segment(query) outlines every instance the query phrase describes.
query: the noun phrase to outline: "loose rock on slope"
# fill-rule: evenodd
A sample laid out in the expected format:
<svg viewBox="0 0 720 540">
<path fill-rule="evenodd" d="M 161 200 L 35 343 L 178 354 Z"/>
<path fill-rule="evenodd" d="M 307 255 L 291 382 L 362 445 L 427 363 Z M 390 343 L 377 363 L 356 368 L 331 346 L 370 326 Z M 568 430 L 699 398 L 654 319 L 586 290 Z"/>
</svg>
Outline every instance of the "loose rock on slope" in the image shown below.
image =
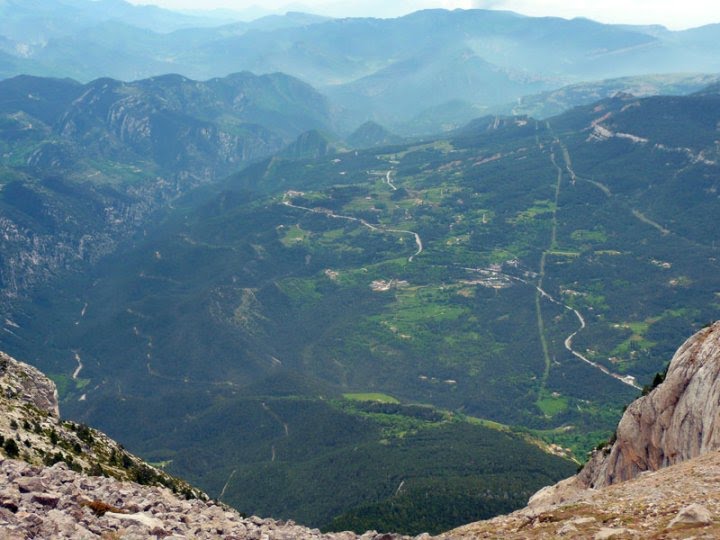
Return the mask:
<svg viewBox="0 0 720 540">
<path fill-rule="evenodd" d="M 28 540 L 34 538 L 63 539 L 120 538 L 127 540 L 154 538 L 184 539 L 311 540 L 389 540 L 405 538 L 397 535 L 382 535 L 373 531 L 362 535 L 351 533 L 322 534 L 318 530 L 301 527 L 292 523 L 254 517 L 243 518 L 236 512 L 216 503 L 197 499 L 184 500 L 165 488 L 151 487 L 104 477 L 88 477 L 70 470 L 63 462 L 50 467 L 35 467 L 17 460 L 5 460 L 0 463 L 0 540 Z"/>
<path fill-rule="evenodd" d="M 40 371 L 5 354 L 0 351 L 0 457 L 15 457 L 35 465 L 51 465 L 62 461 L 75 471 L 108 476 L 123 480 L 133 480 L 143 484 L 167 486 L 187 497 L 207 498 L 201 490 L 194 488 L 187 483 L 149 465 L 127 451 L 118 443 L 95 429 L 60 418 L 55 384 Z"/>
<path fill-rule="evenodd" d="M 465 540 L 488 539 L 516 540 L 557 539 L 589 540 L 605 538 L 622 539 L 720 539 L 720 452 L 713 451 L 697 458 L 653 472 L 645 473 L 634 479 L 598 489 L 588 489 L 578 493 L 570 503 L 535 508 L 526 508 L 509 515 L 467 525 L 440 536 L 442 540 Z M 691 515 L 696 517 L 693 522 L 687 521 Z"/>
</svg>

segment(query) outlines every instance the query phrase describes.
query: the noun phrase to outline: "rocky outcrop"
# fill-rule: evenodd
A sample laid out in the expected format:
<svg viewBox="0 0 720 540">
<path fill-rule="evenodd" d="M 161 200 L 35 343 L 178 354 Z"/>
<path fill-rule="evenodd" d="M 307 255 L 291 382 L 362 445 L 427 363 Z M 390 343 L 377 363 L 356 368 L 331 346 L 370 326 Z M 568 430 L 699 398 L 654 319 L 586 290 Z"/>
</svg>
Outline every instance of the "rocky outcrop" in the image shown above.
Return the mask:
<svg viewBox="0 0 720 540">
<path fill-rule="evenodd" d="M 3 390 L 6 399 L 14 399 L 21 403 L 27 404 L 47 413 L 52 417 L 59 418 L 58 394 L 55 384 L 34 367 L 16 361 L 5 353 L 0 352 L 0 379 L 3 384 Z"/>
<path fill-rule="evenodd" d="M 529 500 L 528 507 L 537 511 L 583 500 L 587 489 L 599 488 L 631 479 L 646 471 L 654 471 L 720 449 L 720 320 L 697 333 L 686 341 L 675 354 L 669 365 L 664 381 L 647 395 L 639 398 L 629 406 L 620 420 L 613 443 L 595 451 L 588 462 L 578 475 L 542 489 Z"/>
<path fill-rule="evenodd" d="M 676 353 L 670 363 L 664 381 L 647 395 L 639 398 L 630 405 L 620 420 L 613 443 L 595 451 L 588 462 L 578 475 L 541 490 L 530 499 L 528 506 L 536 510 L 583 499 L 585 489 L 603 487 L 631 479 L 646 471 L 653 471 L 720 449 L 720 321 L 703 329 L 686 341 Z"/>
<path fill-rule="evenodd" d="M 702 330 L 686 341 L 674 356 L 669 366 L 664 382 L 647 395 L 638 399 L 629 406 L 618 425 L 616 439 L 611 447 L 598 451 L 580 474 L 578 480 L 587 487 L 601 487 L 633 478 L 643 471 L 652 471 L 696 457 L 710 451 L 720 449 L 720 321 Z"/>
<path fill-rule="evenodd" d="M 173 477 L 161 470 L 151 466 L 125 450 L 121 445 L 101 432 L 84 425 L 60 419 L 56 385 L 40 371 L 5 354 L 0 351 L 0 457 L 20 459 L 32 465 L 50 466 L 62 462 L 70 469 L 79 473 L 108 476 L 120 480 L 130 480 L 149 485 L 164 486 L 189 498 L 208 498 L 205 494 L 182 480 Z"/>
</svg>

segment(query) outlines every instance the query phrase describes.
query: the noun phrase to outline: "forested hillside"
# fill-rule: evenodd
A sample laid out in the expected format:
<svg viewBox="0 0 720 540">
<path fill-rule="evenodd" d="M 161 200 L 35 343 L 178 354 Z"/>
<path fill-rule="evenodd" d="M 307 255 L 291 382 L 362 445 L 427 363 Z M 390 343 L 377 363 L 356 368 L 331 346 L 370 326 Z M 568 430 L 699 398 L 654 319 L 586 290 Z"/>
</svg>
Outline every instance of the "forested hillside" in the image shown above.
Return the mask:
<svg viewBox="0 0 720 540">
<path fill-rule="evenodd" d="M 120 242 L 139 231 L 156 212 L 164 210 L 174 199 L 200 185 L 214 182 L 249 162 L 276 153 L 304 131 L 317 128 L 330 129 L 334 118 L 326 99 L 304 83 L 282 74 L 260 76 L 244 73 L 202 83 L 171 75 L 130 83 L 103 78 L 84 85 L 69 79 L 51 79 L 23 76 L 0 81 L 0 247 L 0 296 L 6 299 L 25 296 L 29 289 L 69 270 L 83 269 L 114 250 Z M 8 305 L 1 306 L 0 311 L 7 313 Z"/>
<path fill-rule="evenodd" d="M 711 89 L 690 97 L 637 98 L 624 94 L 541 122 L 527 117 L 479 119 L 444 138 L 297 161 L 271 157 L 222 182 L 174 202 L 174 208 L 157 226 L 89 274 L 75 276 L 38 294 L 34 303 L 21 304 L 6 324 L 3 347 L 39 362 L 61 385 L 67 411 L 106 430 L 153 460 L 250 512 L 301 517 L 309 523 L 338 528 L 361 525 L 376 518 L 399 531 L 449 526 L 450 522 L 418 522 L 417 501 L 435 492 L 433 504 L 489 513 L 509 508 L 497 501 L 518 501 L 529 493 L 525 483 L 500 498 L 487 474 L 497 470 L 506 486 L 517 461 L 488 469 L 488 461 L 463 452 L 488 445 L 490 456 L 499 437 L 518 437 L 518 430 L 557 445 L 554 452 L 582 456 L 610 433 L 623 406 L 661 369 L 686 328 L 699 327 L 716 316 L 717 244 L 709 234 L 717 214 L 717 122 L 720 120 L 720 97 Z M 515 426 L 515 435 L 485 429 L 500 426 L 479 422 L 477 418 Z M 376 409 L 352 403 L 379 400 L 401 405 Z M 378 466 L 357 478 L 355 467 Z M 538 464 L 540 453 L 519 462 Z M 469 498 L 482 485 L 482 501 Z M 347 497 L 339 490 L 340 485 L 353 485 Z M 464 509 L 456 520 L 471 519 Z"/>
</svg>

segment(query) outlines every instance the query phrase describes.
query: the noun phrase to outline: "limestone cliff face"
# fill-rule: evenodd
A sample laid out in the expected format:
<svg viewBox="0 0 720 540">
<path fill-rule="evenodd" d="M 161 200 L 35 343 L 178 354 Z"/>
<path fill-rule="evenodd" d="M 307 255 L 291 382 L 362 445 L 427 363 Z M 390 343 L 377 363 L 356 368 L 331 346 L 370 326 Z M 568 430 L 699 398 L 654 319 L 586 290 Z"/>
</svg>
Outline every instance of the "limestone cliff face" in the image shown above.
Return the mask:
<svg viewBox="0 0 720 540">
<path fill-rule="evenodd" d="M 716 322 L 688 339 L 676 353 L 671 362 L 664 382 L 647 395 L 638 399 L 629 406 L 618 425 L 617 438 L 611 448 L 598 451 L 579 476 L 580 483 L 588 487 L 601 487 L 633 478 L 643 471 L 652 471 L 699 456 L 709 451 L 720 449 L 720 322 Z"/>
<path fill-rule="evenodd" d="M 720 320 L 702 330 L 687 340 L 675 354 L 669 366 L 664 382 L 629 406 L 621 419 L 616 432 L 616 439 L 612 445 L 596 451 L 579 474 L 541 490 L 530 499 L 528 507 L 536 510 L 583 499 L 588 488 L 600 488 L 635 478 L 642 472 L 653 471 L 689 460 L 720 448 Z"/>
</svg>

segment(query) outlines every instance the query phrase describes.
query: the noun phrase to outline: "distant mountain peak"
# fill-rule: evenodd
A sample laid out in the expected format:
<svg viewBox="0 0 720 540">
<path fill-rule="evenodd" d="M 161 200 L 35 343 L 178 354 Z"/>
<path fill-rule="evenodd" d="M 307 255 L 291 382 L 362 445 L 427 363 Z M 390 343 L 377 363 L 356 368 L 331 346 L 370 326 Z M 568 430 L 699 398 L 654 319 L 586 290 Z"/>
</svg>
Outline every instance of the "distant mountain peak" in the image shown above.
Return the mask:
<svg viewBox="0 0 720 540">
<path fill-rule="evenodd" d="M 336 152 L 336 148 L 328 137 L 317 129 L 312 129 L 299 135 L 296 140 L 283 150 L 280 155 L 289 159 L 315 159 L 327 156 Z"/>
<path fill-rule="evenodd" d="M 720 82 L 716 82 L 709 85 L 703 89 L 695 93 L 694 95 L 701 96 L 720 95 Z"/>
<path fill-rule="evenodd" d="M 373 147 L 400 143 L 404 139 L 392 133 L 382 126 L 373 120 L 369 120 L 357 128 L 346 140 L 351 147 L 358 148 L 369 148 Z"/>
</svg>

